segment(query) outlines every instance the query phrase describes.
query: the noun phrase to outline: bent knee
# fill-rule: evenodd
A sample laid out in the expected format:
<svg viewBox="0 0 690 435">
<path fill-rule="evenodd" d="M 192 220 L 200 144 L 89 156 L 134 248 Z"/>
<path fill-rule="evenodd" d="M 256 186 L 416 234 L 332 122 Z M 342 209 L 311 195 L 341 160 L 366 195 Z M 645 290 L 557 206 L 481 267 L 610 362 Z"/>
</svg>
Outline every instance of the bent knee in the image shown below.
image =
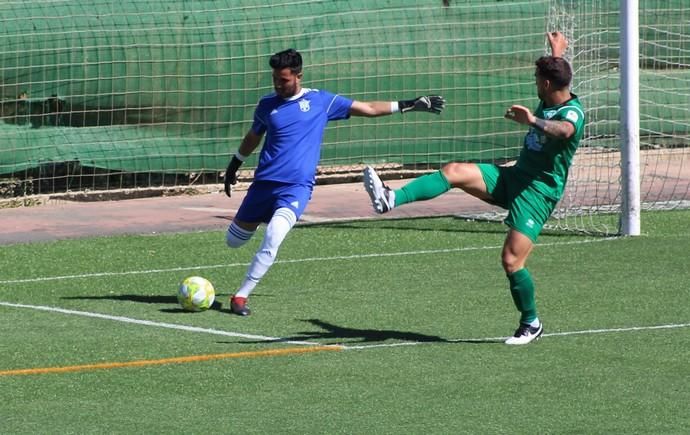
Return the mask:
<svg viewBox="0 0 690 435">
<path fill-rule="evenodd" d="M 443 166 L 441 170 L 449 183 L 455 187 L 471 186 L 477 183 L 477 181 L 482 180 L 480 171 L 476 164 L 460 162 L 452 162 Z"/>
<path fill-rule="evenodd" d="M 443 166 L 441 169 L 442 172 L 449 182 L 453 183 L 457 179 L 461 178 L 465 168 L 465 164 L 458 162 L 452 162 Z"/>
<path fill-rule="evenodd" d="M 525 261 L 510 253 L 504 253 L 502 256 L 502 266 L 506 274 L 511 274 L 523 268 L 524 266 L 524 262 Z"/>
<path fill-rule="evenodd" d="M 490 199 L 481 171 L 478 165 L 473 163 L 453 162 L 445 165 L 441 170 L 452 187 L 459 188 L 472 195 L 481 199 L 486 200 Z"/>
</svg>

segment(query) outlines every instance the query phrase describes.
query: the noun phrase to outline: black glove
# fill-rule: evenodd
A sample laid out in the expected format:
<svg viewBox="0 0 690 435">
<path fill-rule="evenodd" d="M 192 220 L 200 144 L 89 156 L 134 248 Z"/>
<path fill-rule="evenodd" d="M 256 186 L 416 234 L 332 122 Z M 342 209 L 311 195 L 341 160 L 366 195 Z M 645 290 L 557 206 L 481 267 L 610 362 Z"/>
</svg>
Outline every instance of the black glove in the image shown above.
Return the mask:
<svg viewBox="0 0 690 435">
<path fill-rule="evenodd" d="M 399 108 L 402 113 L 410 111 L 422 111 L 440 114 L 445 107 L 445 99 L 441 96 L 431 95 L 433 96 L 421 96 L 413 100 L 403 100 L 398 102 Z"/>
<path fill-rule="evenodd" d="M 237 184 L 237 171 L 243 162 L 235 156 L 233 156 L 227 167 L 224 178 L 224 186 L 226 195 L 230 198 L 232 192 L 231 185 Z"/>
</svg>

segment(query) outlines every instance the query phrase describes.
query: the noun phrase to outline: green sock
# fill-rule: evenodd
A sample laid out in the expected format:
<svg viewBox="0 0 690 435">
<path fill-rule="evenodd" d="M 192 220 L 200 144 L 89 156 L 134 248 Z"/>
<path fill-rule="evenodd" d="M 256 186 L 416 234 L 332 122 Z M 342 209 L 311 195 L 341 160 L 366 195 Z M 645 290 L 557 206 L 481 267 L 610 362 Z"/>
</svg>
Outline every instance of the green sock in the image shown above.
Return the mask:
<svg viewBox="0 0 690 435">
<path fill-rule="evenodd" d="M 521 314 L 520 323 L 529 324 L 537 318 L 534 283 L 528 270 L 524 268 L 511 274 L 507 275 L 510 283 L 510 289 L 512 297 L 516 307 Z"/>
<path fill-rule="evenodd" d="M 440 195 L 451 189 L 450 184 L 441 171 L 439 171 L 421 176 L 404 185 L 402 188 L 395 190 L 395 207 L 410 202 L 431 199 Z"/>
</svg>

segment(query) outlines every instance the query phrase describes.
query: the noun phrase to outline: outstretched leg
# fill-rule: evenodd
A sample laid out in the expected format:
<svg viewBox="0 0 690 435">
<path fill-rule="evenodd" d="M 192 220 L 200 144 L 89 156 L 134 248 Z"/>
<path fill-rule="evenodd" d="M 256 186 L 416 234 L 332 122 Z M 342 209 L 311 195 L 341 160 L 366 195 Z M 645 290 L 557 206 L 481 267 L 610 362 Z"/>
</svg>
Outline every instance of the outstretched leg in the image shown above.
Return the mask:
<svg viewBox="0 0 690 435">
<path fill-rule="evenodd" d="M 374 210 L 378 213 L 385 213 L 393 208 L 407 203 L 431 199 L 443 194 L 452 188 L 459 188 L 480 199 L 487 201 L 491 200 L 479 167 L 472 163 L 449 163 L 440 170 L 435 172 L 423 175 L 409 182 L 399 189 L 393 190 L 386 186 L 372 167 L 366 167 L 364 171 L 364 186 L 370 197 Z"/>
</svg>

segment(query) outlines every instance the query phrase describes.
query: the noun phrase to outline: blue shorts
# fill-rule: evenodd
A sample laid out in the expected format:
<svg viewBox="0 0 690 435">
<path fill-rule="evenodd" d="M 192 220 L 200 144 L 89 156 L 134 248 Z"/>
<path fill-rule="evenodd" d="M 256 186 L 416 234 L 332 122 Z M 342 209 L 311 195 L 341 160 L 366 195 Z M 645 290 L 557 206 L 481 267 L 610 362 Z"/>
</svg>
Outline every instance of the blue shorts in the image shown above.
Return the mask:
<svg viewBox="0 0 690 435">
<path fill-rule="evenodd" d="M 243 201 L 238 210 L 235 219 L 249 223 L 255 223 L 259 222 L 268 223 L 277 209 L 285 207 L 291 209 L 298 220 L 304 211 L 312 195 L 313 186 L 291 184 L 269 181 L 256 181 L 251 184 Z"/>
</svg>

